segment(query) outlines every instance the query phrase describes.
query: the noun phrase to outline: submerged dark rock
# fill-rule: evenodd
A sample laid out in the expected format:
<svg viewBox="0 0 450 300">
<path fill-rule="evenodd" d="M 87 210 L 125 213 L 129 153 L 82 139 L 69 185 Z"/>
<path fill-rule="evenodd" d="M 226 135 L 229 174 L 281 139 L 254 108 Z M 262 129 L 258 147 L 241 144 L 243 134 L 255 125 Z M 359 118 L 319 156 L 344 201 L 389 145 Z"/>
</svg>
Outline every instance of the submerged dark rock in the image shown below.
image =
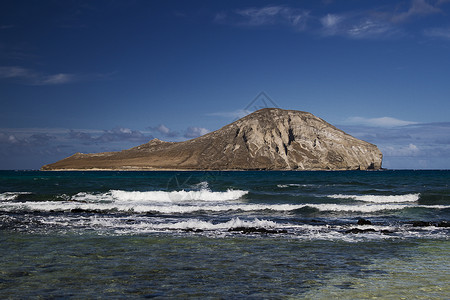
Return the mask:
<svg viewBox="0 0 450 300">
<path fill-rule="evenodd" d="M 442 221 L 438 223 L 437 226 L 438 227 L 450 227 L 450 222 L 446 221 Z"/>
<path fill-rule="evenodd" d="M 414 221 L 412 224 L 413 227 L 424 227 L 431 226 L 434 225 L 430 222 L 422 221 Z"/>
<path fill-rule="evenodd" d="M 69 211 L 72 213 L 78 213 L 76 214 L 81 213 L 103 213 L 103 211 L 102 210 L 92 209 L 90 209 L 74 208 Z"/>
<path fill-rule="evenodd" d="M 130 149 L 117 152 L 106 152 L 94 154 L 86 154 L 78 153 L 52 164 L 43 166 L 41 170 L 377 170 L 381 168 L 382 160 L 382 152 L 374 145 L 351 136 L 312 114 L 307 112 L 269 108 L 265 108 L 257 111 L 218 130 L 197 138 L 182 142 L 166 142 L 155 139 L 145 144 Z"/>
<path fill-rule="evenodd" d="M 362 218 L 358 220 L 357 225 L 372 225 L 372 222 L 368 220 Z"/>
<path fill-rule="evenodd" d="M 191 228 L 187 228 L 182 230 L 186 232 L 190 232 L 199 233 L 204 232 L 204 230 L 200 229 Z"/>
<path fill-rule="evenodd" d="M 287 230 L 278 230 L 262 228 L 254 227 L 233 227 L 235 228 L 231 228 L 227 231 L 232 232 L 240 232 L 246 234 L 253 233 L 257 233 L 274 234 L 287 233 Z"/>
</svg>

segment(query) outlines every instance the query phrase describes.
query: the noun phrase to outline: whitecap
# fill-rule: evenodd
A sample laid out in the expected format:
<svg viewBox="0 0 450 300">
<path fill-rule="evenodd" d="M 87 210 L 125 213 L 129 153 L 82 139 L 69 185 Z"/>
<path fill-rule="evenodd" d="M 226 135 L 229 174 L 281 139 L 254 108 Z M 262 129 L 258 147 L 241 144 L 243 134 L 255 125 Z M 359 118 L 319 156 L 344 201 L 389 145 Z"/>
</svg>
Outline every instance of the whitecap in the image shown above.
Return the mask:
<svg viewBox="0 0 450 300">
<path fill-rule="evenodd" d="M 237 200 L 249 193 L 248 191 L 238 190 L 233 190 L 229 189 L 224 192 L 215 192 L 208 189 L 203 189 L 196 191 L 187 191 L 183 190 L 177 191 L 135 191 L 113 190 L 106 193 L 96 194 L 82 192 L 77 194 L 72 197 L 72 200 L 82 202 L 113 202 L 117 203 L 128 202 L 140 203 L 161 202 L 171 202 L 194 201 L 222 201 Z"/>
<path fill-rule="evenodd" d="M 351 199 L 359 201 L 378 203 L 394 203 L 411 202 L 415 202 L 419 200 L 420 194 L 416 193 L 417 194 L 394 195 L 351 195 L 339 194 L 329 195 L 328 198 L 339 199 Z"/>
<path fill-rule="evenodd" d="M 277 187 L 280 188 L 297 187 L 311 187 L 316 185 L 310 184 L 303 184 L 293 183 L 291 184 L 278 184 Z"/>
<path fill-rule="evenodd" d="M 58 201 L 34 202 L 17 203 L 13 202 L 6 202 L 0 203 L 0 209 L 10 211 L 18 210 L 27 211 L 69 211 L 74 210 L 97 211 L 118 211 L 134 213 L 153 213 L 176 214 L 192 213 L 202 211 L 218 212 L 231 211 L 261 211 L 265 210 L 280 211 L 292 211 L 308 207 L 316 209 L 320 211 L 353 212 L 361 212 L 366 213 L 391 210 L 401 210 L 407 208 L 445 209 L 450 207 L 445 205 L 418 205 L 396 204 L 376 204 L 354 205 L 328 204 L 303 204 L 299 205 L 291 204 L 254 204 L 227 202 L 221 203 L 195 203 L 191 204 L 179 203 L 135 203 L 131 201 L 127 202 L 91 203 L 86 202 L 82 203 L 70 201 Z"/>
<path fill-rule="evenodd" d="M 29 192 L 3 192 L 5 193 L 0 193 L 0 201 L 11 201 L 16 199 L 21 195 L 28 194 L 32 194 Z"/>
</svg>

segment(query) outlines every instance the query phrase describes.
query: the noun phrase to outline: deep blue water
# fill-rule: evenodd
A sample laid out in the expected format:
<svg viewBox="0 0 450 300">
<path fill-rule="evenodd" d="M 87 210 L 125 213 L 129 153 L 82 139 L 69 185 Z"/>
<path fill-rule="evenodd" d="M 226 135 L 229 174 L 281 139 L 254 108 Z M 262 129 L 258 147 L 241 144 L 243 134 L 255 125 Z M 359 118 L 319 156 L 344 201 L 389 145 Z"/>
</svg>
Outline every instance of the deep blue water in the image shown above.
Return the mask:
<svg viewBox="0 0 450 300">
<path fill-rule="evenodd" d="M 68 172 L 0 171 L 0 296 L 8 298 L 48 297 L 65 298 L 143 297 L 170 298 L 283 298 L 288 297 L 311 298 L 396 298 L 402 296 L 435 299 L 449 298 L 449 271 L 450 171 L 253 172 Z"/>
</svg>

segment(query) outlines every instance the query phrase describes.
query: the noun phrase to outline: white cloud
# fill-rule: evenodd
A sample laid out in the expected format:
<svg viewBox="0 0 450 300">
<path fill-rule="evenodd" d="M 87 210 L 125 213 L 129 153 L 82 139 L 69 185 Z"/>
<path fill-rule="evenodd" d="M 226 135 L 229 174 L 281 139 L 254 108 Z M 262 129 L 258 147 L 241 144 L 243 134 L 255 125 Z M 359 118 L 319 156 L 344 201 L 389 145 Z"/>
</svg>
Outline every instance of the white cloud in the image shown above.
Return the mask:
<svg viewBox="0 0 450 300">
<path fill-rule="evenodd" d="M 418 169 L 423 168 L 446 169 L 450 168 L 450 122 L 443 122 L 439 123 L 420 123 L 402 126 L 390 127 L 375 127 L 356 125 L 351 125 L 337 126 L 355 137 L 377 145 L 383 154 L 383 166 L 389 168 L 401 168 Z"/>
<path fill-rule="evenodd" d="M 14 144 L 18 143 L 18 140 L 15 135 L 10 134 L 2 132 L 0 132 L 0 142 L 3 144 Z"/>
<path fill-rule="evenodd" d="M 322 24 L 325 28 L 331 29 L 335 29 L 339 23 L 343 20 L 343 17 L 335 14 L 327 14 L 326 16 L 321 18 L 320 20 Z"/>
<path fill-rule="evenodd" d="M 409 121 L 402 120 L 390 117 L 371 118 L 357 117 L 349 117 L 345 122 L 346 124 L 355 125 L 359 125 L 377 127 L 391 127 L 404 126 L 408 125 L 417 124 L 417 122 Z"/>
<path fill-rule="evenodd" d="M 155 132 L 161 134 L 166 137 L 176 137 L 180 134 L 179 133 L 170 129 L 166 126 L 163 124 L 161 124 L 155 127 L 148 127 L 149 130 L 153 132 Z"/>
<path fill-rule="evenodd" d="M 210 132 L 208 129 L 200 127 L 188 127 L 184 135 L 184 137 L 189 138 L 195 138 L 206 134 Z"/>
<path fill-rule="evenodd" d="M 418 156 L 420 155 L 420 151 L 418 147 L 414 144 L 410 143 L 409 145 L 403 146 L 389 146 L 381 147 L 382 152 L 385 156 L 394 157 L 411 157 Z"/>
<path fill-rule="evenodd" d="M 165 125 L 162 124 L 158 126 L 157 129 L 160 133 L 162 133 L 166 135 L 170 133 L 170 129 L 165 126 Z"/>
</svg>

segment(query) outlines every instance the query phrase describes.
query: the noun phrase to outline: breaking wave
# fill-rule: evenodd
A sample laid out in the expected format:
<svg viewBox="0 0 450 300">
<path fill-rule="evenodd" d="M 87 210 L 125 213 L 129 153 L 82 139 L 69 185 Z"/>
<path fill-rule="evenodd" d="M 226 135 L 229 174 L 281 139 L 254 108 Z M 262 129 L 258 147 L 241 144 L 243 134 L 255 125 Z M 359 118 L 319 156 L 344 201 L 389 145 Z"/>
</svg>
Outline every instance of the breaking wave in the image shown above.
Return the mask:
<svg viewBox="0 0 450 300">
<path fill-rule="evenodd" d="M 213 230 L 226 230 L 232 228 L 241 227 L 248 228 L 252 227 L 265 228 L 276 228 L 281 225 L 275 222 L 267 220 L 260 220 L 256 218 L 252 221 L 242 220 L 238 217 L 232 219 L 229 221 L 221 223 L 213 223 L 208 221 L 204 221 L 197 219 L 191 219 L 184 221 L 172 223 L 152 224 L 150 226 L 155 229 L 164 229 L 181 230 L 190 229 Z"/>
<path fill-rule="evenodd" d="M 287 234 L 291 238 L 313 240 L 333 240 L 356 241 L 363 239 L 391 239 L 411 237 L 446 238 L 446 229 L 433 226 L 416 228 L 409 224 L 394 224 L 356 225 L 347 223 L 341 224 L 298 224 L 286 222 L 281 223 L 269 220 L 256 218 L 250 219 L 243 219 L 235 217 L 228 220 L 218 221 L 205 220 L 198 218 L 191 218 L 180 221 L 176 219 L 144 216 L 124 217 L 91 215 L 82 217 L 67 215 L 50 216 L 43 218 L 39 217 L 33 222 L 54 228 L 60 228 L 64 230 L 75 230 L 79 228 L 90 228 L 100 232 L 107 232 L 121 235 L 167 232 L 171 231 L 200 233 L 210 236 L 225 236 L 229 234 L 249 233 L 256 232 L 256 234 L 265 233 Z M 247 233 L 246 228 L 250 229 Z"/>
<path fill-rule="evenodd" d="M 309 184 L 298 184 L 294 183 L 292 184 L 278 184 L 277 187 L 280 188 L 297 187 L 312 187 L 317 185 Z"/>
<path fill-rule="evenodd" d="M 351 199 L 359 201 L 369 202 L 376 203 L 394 203 L 411 202 L 415 202 L 419 200 L 420 195 L 418 192 L 417 194 L 395 195 L 352 195 L 336 194 L 328 196 L 329 198 L 338 199 Z"/>
<path fill-rule="evenodd" d="M 0 193 L 0 201 L 10 201 L 15 200 L 21 195 L 30 194 L 32 193 L 26 192 L 3 192 L 5 193 Z"/>
<path fill-rule="evenodd" d="M 112 190 L 106 193 L 96 194 L 81 192 L 71 197 L 72 201 L 85 202 L 113 202 L 117 203 L 126 202 L 140 203 L 159 202 L 171 202 L 194 201 L 225 201 L 236 200 L 242 197 L 248 193 L 248 191 L 238 190 L 228 190 L 224 192 L 214 192 L 207 189 L 202 189 L 198 191 L 184 191 L 186 190 L 166 192 L 168 191 L 148 191 L 144 192 L 138 191 L 134 191 Z"/>
<path fill-rule="evenodd" d="M 202 211 L 218 212 L 233 211 L 246 211 L 244 212 L 269 210 L 274 211 L 293 211 L 305 208 L 313 208 L 319 211 L 338 212 L 357 212 L 368 213 L 382 211 L 400 210 L 410 208 L 445 209 L 450 207 L 447 205 L 417 205 L 395 204 L 376 204 L 354 205 L 328 204 L 258 204 L 236 203 L 200 203 L 187 204 L 183 203 L 178 204 L 156 203 L 111 202 L 109 203 L 82 203 L 71 201 L 56 201 L 34 202 L 4 202 L 0 203 L 0 210 L 7 211 L 82 211 L 90 212 L 91 211 L 115 211 L 135 213 L 155 213 L 174 214 L 192 213 Z"/>
</svg>

